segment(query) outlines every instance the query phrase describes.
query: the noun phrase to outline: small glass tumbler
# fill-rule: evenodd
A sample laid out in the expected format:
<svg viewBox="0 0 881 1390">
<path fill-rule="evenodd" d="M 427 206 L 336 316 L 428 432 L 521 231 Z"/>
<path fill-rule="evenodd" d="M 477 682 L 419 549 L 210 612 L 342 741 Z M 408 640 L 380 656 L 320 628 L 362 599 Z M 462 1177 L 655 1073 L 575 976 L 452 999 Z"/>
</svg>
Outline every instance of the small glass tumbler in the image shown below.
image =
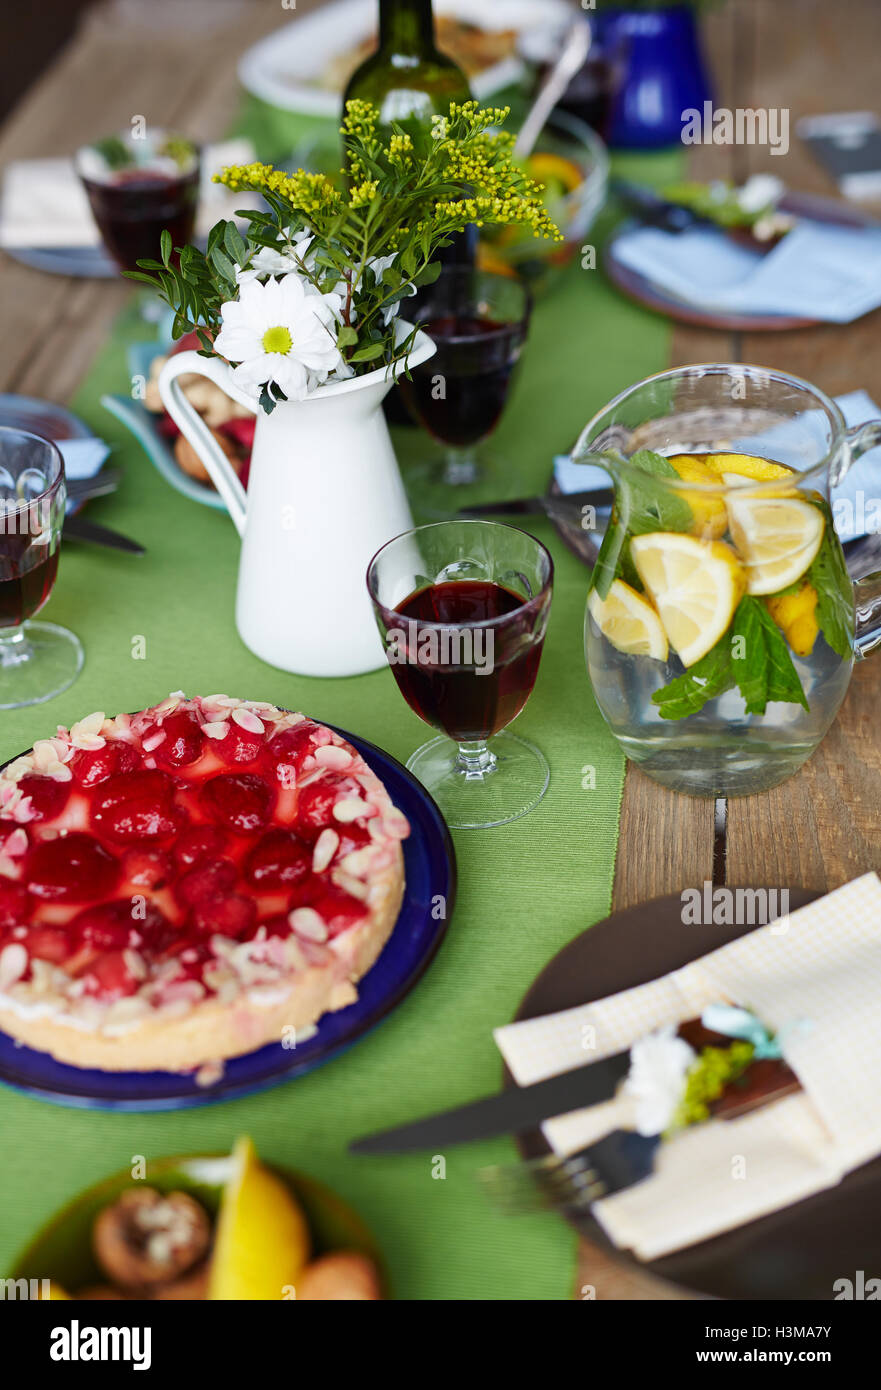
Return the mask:
<svg viewBox="0 0 881 1390">
<path fill-rule="evenodd" d="M 55 624 L 30 621 L 48 599 L 56 579 L 59 547 L 65 512 L 66 493 L 63 460 L 55 444 L 18 428 L 0 427 L 0 709 L 10 709 L 46 701 L 67 688 L 76 678 L 83 664 L 83 649 L 76 635 Z"/>
<path fill-rule="evenodd" d="M 433 795 L 451 828 L 478 828 L 503 824 L 531 812 L 545 793 L 549 780 L 548 764 L 540 749 L 506 730 L 525 705 L 536 680 L 552 596 L 553 562 L 545 547 L 529 535 L 510 526 L 476 520 L 439 522 L 414 529 L 385 544 L 369 564 L 367 582 L 388 660 L 404 698 L 421 719 L 444 733 L 420 747 L 406 764 Z"/>
</svg>

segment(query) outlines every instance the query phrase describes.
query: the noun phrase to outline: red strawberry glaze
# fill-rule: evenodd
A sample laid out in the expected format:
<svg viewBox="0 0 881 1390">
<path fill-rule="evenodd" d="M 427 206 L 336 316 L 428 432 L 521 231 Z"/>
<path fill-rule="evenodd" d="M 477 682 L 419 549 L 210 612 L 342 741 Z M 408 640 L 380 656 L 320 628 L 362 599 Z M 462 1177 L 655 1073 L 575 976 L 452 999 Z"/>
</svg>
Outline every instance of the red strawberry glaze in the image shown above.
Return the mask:
<svg viewBox="0 0 881 1390">
<path fill-rule="evenodd" d="M 74 752 L 69 764 L 74 781 L 84 788 L 91 788 L 118 774 L 133 771 L 141 765 L 141 760 L 137 749 L 124 741 L 107 742 L 102 748 L 93 750 L 79 749 Z"/>
<path fill-rule="evenodd" d="M 268 822 L 272 811 L 273 793 L 263 777 L 251 774 L 226 774 L 211 778 L 203 785 L 200 801 L 209 816 L 229 830 L 242 834 L 252 834 L 263 828 Z"/>
<path fill-rule="evenodd" d="M 366 919 L 368 888 L 353 892 L 367 862 L 340 864 L 352 852 L 401 839 L 401 818 L 355 752 L 330 730 L 298 715 L 218 696 L 192 700 L 174 695 L 151 710 L 111 721 L 97 714 L 45 741 L 0 776 L 0 992 L 6 947 L 13 944 L 23 987 L 39 982 L 31 961 L 60 967 L 72 983 L 67 1005 L 75 1014 L 80 998 L 109 1005 L 140 992 L 150 1005 L 185 998 L 197 1001 L 222 978 L 237 980 L 239 954 L 252 940 L 261 971 L 300 969 L 285 960 L 327 965 L 334 957 L 325 943 Z M 281 944 L 297 934 L 300 953 Z M 277 941 L 267 957 L 260 942 Z"/>
<path fill-rule="evenodd" d="M 141 734 L 142 748 L 154 758 L 158 766 L 169 769 L 177 769 L 196 762 L 203 753 L 203 738 L 199 721 L 193 710 L 177 710 L 160 716 L 155 723 L 146 725 Z"/>
<path fill-rule="evenodd" d="M 50 777 L 34 773 L 23 776 L 18 783 L 24 797 L 29 799 L 31 821 L 46 821 L 53 820 L 61 813 L 68 801 L 71 793 L 71 785 L 69 781 L 57 781 Z"/>
</svg>

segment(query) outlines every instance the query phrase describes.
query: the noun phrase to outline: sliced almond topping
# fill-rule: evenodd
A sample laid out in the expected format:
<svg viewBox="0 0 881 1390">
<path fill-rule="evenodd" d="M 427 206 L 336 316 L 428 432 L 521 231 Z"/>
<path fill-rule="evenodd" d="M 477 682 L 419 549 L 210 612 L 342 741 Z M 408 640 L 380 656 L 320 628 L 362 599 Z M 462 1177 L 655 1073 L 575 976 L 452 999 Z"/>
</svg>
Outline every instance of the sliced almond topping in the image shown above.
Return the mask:
<svg viewBox="0 0 881 1390">
<path fill-rule="evenodd" d="M 368 848 L 360 848 L 349 853 L 340 860 L 339 867 L 342 871 L 360 878 L 366 874 L 371 864 L 375 862 L 375 851 Z"/>
<path fill-rule="evenodd" d="M 151 753 L 161 745 L 165 741 L 167 736 L 165 731 L 160 728 L 148 737 L 143 740 L 142 748 L 145 752 Z"/>
<path fill-rule="evenodd" d="M 9 834 L 3 847 L 4 854 L 14 858 L 21 856 L 27 853 L 29 843 L 28 836 L 25 830 L 19 827 L 14 830 Z"/>
<path fill-rule="evenodd" d="M 55 781 L 64 782 L 72 780 L 72 773 L 69 767 L 63 762 L 59 760 L 54 760 L 45 770 L 47 776 Z"/>
<path fill-rule="evenodd" d="M 105 718 L 104 711 L 99 711 L 91 714 L 73 725 L 70 730 L 70 741 L 73 747 L 90 751 L 97 750 L 104 746 L 105 740 L 100 732 L 104 724 Z"/>
<path fill-rule="evenodd" d="M 134 979 L 143 980 L 147 978 L 149 972 L 145 961 L 139 952 L 129 948 L 123 951 L 123 960 L 129 973 Z"/>
<path fill-rule="evenodd" d="M 332 744 L 317 747 L 314 755 L 316 763 L 320 766 L 337 770 L 344 770 L 349 768 L 353 760 L 351 755 L 342 747 Z"/>
<path fill-rule="evenodd" d="M 346 797 L 337 802 L 334 806 L 333 811 L 334 818 L 341 823 L 346 824 L 351 823 L 362 817 L 369 817 L 375 814 L 375 809 L 369 802 L 357 797 Z"/>
<path fill-rule="evenodd" d="M 331 881 L 357 899 L 361 901 L 366 901 L 368 894 L 368 886 L 360 880 L 338 869 L 332 872 Z"/>
<path fill-rule="evenodd" d="M 28 957 L 24 946 L 19 943 L 11 943 L 4 947 L 0 953 L 0 990 L 8 988 L 23 976 L 27 967 Z"/>
<path fill-rule="evenodd" d="M 314 846 L 312 868 L 314 873 L 320 873 L 328 867 L 340 843 L 339 836 L 336 831 L 329 827 L 322 830 Z"/>
<path fill-rule="evenodd" d="M 409 823 L 403 813 L 392 806 L 383 816 L 382 823 L 385 833 L 392 839 L 402 840 L 408 837 L 410 830 Z"/>
<path fill-rule="evenodd" d="M 229 724 L 226 720 L 210 721 L 202 725 L 202 733 L 212 739 L 221 740 L 226 737 L 229 731 Z"/>
<path fill-rule="evenodd" d="M 308 907 L 299 907 L 289 913 L 288 919 L 294 931 L 300 936 L 309 941 L 324 942 L 328 936 L 328 930 L 326 924 L 315 909 Z"/>
<path fill-rule="evenodd" d="M 35 765 L 32 757 L 26 755 L 17 759 L 6 768 L 4 774 L 4 780 L 8 783 L 15 783 L 22 777 L 33 770 Z"/>
<path fill-rule="evenodd" d="M 232 719 L 242 728 L 248 732 L 262 735 L 265 731 L 264 726 L 260 719 L 253 711 L 243 707 L 232 710 Z"/>
</svg>

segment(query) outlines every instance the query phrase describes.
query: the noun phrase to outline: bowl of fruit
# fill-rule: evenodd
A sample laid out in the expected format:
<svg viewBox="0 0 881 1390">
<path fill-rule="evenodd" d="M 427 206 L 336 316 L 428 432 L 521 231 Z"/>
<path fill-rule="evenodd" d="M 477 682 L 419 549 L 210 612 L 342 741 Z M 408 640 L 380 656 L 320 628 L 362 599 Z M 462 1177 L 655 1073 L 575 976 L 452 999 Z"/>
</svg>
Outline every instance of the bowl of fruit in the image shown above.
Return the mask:
<svg viewBox="0 0 881 1390">
<path fill-rule="evenodd" d="M 128 1168 L 84 1191 L 50 1220 L 17 1259 L 9 1277 L 28 1282 L 41 1298 L 60 1300 L 186 1301 L 219 1300 L 375 1301 L 385 1297 L 386 1282 L 376 1241 L 356 1213 L 327 1187 L 304 1174 L 261 1162 L 250 1138 L 241 1137 L 230 1154 L 204 1154 L 150 1159 L 143 1177 L 135 1180 Z"/>
</svg>

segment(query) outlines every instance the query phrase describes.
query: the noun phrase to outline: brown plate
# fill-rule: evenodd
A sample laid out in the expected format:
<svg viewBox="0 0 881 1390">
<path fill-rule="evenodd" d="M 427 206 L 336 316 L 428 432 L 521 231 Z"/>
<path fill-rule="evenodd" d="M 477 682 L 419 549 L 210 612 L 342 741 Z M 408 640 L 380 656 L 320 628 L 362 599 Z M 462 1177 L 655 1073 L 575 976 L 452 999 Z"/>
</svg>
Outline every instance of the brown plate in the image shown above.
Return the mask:
<svg viewBox="0 0 881 1390">
<path fill-rule="evenodd" d="M 623 265 L 616 257 L 616 245 L 620 237 L 631 231 L 636 224 L 632 219 L 622 225 L 609 242 L 603 257 L 603 267 L 609 280 L 630 299 L 677 321 L 692 325 L 730 331 L 769 332 L 813 327 L 825 321 L 808 317 L 780 314 L 744 314 L 704 310 L 692 304 L 687 304 L 654 285 L 650 278 Z M 780 201 L 780 210 L 811 220 L 856 227 L 878 226 L 877 222 L 863 211 L 832 199 L 789 192 Z"/>
<path fill-rule="evenodd" d="M 589 1213 L 570 1221 L 584 1237 L 610 1251 L 616 1259 L 701 1295 L 725 1299 L 791 1299 L 832 1300 L 834 1281 L 863 1270 L 872 1275 L 881 1272 L 881 1222 L 870 1219 L 881 1198 L 881 1157 L 857 1169 L 835 1187 L 727 1233 L 645 1264 L 613 1245 Z M 518 1020 L 566 1010 L 651 981 L 743 935 L 755 928 L 683 925 L 678 893 L 623 911 L 588 929 L 555 956 L 531 987 L 517 1012 Z M 535 1131 L 517 1141 L 523 1157 L 532 1158 L 550 1151 L 540 1131 Z M 815 900 L 820 894 L 791 889 L 790 905 L 794 909 Z"/>
</svg>

